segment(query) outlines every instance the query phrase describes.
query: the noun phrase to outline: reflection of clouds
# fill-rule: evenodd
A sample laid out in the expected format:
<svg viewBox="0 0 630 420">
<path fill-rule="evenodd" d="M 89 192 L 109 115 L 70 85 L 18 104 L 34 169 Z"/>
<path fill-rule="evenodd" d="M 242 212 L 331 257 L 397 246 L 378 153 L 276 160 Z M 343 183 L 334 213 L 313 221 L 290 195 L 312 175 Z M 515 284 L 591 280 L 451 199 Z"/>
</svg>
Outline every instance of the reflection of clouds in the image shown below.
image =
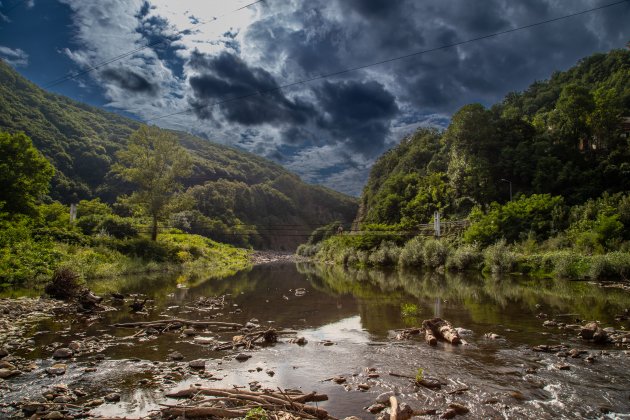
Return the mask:
<svg viewBox="0 0 630 420">
<path fill-rule="evenodd" d="M 315 329 L 305 330 L 301 332 L 309 341 L 309 346 L 311 343 L 316 345 L 320 341 L 329 340 L 333 342 L 354 343 L 366 343 L 371 341 L 369 333 L 362 328 L 361 316 L 357 315 L 328 324 Z"/>
</svg>

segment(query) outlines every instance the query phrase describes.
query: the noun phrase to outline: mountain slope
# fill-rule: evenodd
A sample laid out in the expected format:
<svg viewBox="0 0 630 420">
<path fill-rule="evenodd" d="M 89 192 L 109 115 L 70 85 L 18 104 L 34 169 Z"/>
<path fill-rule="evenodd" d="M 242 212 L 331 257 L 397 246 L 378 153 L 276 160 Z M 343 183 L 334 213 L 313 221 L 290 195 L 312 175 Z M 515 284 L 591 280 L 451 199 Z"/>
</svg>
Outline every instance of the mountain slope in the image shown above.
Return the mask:
<svg viewBox="0 0 630 420">
<path fill-rule="evenodd" d="M 494 201 L 505 202 L 510 198 L 510 187 L 514 194 L 548 193 L 563 196 L 568 204 L 580 203 L 606 192 L 630 191 L 630 135 L 627 122 L 630 115 L 630 51 L 616 50 L 605 54 L 597 54 L 582 60 L 569 71 L 554 73 L 548 81 L 536 82 L 524 92 L 508 94 L 503 102 L 487 109 L 478 104 L 465 105 L 453 117 L 450 125 L 444 132 L 422 128 L 382 156 L 374 166 L 362 195 L 358 221 L 364 223 L 402 224 L 410 227 L 430 221 L 434 211 L 438 210 L 448 217 L 466 217 L 473 205 L 484 206 Z"/>
<path fill-rule="evenodd" d="M 357 206 L 356 199 L 323 187 L 308 185 L 279 165 L 249 153 L 215 143 L 181 132 L 172 131 L 180 138 L 181 143 L 193 156 L 194 174 L 184 183 L 195 200 L 195 210 L 178 215 L 172 225 L 236 244 L 291 249 L 305 239 L 301 235 L 311 231 L 313 227 L 336 220 L 349 221 L 355 216 Z M 109 202 L 115 201 L 116 197 L 129 192 L 130 187 L 107 175 L 118 150 L 125 146 L 128 136 L 141 125 L 133 120 L 44 91 L 21 76 L 5 63 L 0 61 L 0 130 L 11 132 L 23 131 L 32 138 L 34 145 L 55 165 L 56 173 L 51 190 L 51 197 L 66 203 L 97 197 Z"/>
</svg>

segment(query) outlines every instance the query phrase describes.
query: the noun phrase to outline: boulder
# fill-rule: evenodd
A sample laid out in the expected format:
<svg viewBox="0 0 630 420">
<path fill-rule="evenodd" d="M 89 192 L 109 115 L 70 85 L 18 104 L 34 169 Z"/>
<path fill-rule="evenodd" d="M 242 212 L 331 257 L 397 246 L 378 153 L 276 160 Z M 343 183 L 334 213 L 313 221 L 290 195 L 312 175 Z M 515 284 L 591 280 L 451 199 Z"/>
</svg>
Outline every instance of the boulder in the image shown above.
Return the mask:
<svg viewBox="0 0 630 420">
<path fill-rule="evenodd" d="M 58 359 L 69 358 L 73 356 L 74 352 L 69 348 L 59 348 L 55 350 L 53 354 L 53 358 Z"/>
</svg>

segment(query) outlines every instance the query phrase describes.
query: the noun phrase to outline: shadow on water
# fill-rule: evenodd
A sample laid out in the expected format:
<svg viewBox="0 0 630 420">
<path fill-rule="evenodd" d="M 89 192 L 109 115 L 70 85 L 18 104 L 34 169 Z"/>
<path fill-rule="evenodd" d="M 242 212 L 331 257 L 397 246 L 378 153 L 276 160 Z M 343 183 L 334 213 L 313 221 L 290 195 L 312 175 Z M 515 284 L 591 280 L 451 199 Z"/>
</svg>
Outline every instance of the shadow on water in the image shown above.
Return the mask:
<svg viewBox="0 0 630 420">
<path fill-rule="evenodd" d="M 162 392 L 158 386 L 138 387 L 138 379 L 149 374 L 151 362 L 165 362 L 172 351 L 180 351 L 187 361 L 204 357 L 220 382 L 209 385 L 220 387 L 243 385 L 255 380 L 268 387 L 298 387 L 308 391 L 315 389 L 331 397 L 324 405 L 335 415 L 366 415 L 361 408 L 372 403 L 377 393 L 396 388 L 414 408 L 444 407 L 454 400 L 467 404 L 476 418 L 501 416 L 532 417 L 592 417 L 598 415 L 602 404 L 619 413 L 630 413 L 627 386 L 630 381 L 630 357 L 610 347 L 611 357 L 598 354 L 603 348 L 579 341 L 573 331 L 543 328 L 539 312 L 570 324 L 579 320 L 597 320 L 616 329 L 630 328 L 627 321 L 615 321 L 615 316 L 630 306 L 630 293 L 583 282 L 504 277 L 488 278 L 472 274 L 385 270 L 349 270 L 338 266 L 282 263 L 257 266 L 224 279 L 200 276 L 190 283 L 175 275 L 137 276 L 90 283 L 90 287 L 107 297 L 109 292 L 146 296 L 154 302 L 147 314 L 131 314 L 124 306 L 96 318 L 46 319 L 32 328 L 37 347 L 23 356 L 41 361 L 43 366 L 51 363 L 51 343 L 66 344 L 72 340 L 90 338 L 122 340 L 101 350 L 106 359 L 97 373 L 89 375 L 71 370 L 63 379 L 97 389 L 105 382 L 124 393 L 122 403 L 102 406 L 95 412 L 108 415 L 144 415 L 160 401 Z M 284 342 L 254 352 L 251 360 L 240 364 L 230 357 L 234 352 L 217 352 L 177 333 L 167 333 L 148 341 L 129 338 L 136 332 L 114 328 L 112 323 L 170 318 L 206 319 L 211 316 L 223 321 L 244 323 L 253 319 L 262 325 L 295 329 L 310 341 L 304 348 Z M 434 349 L 419 341 L 393 341 L 393 329 L 420 325 L 423 319 L 441 316 L 457 326 L 472 330 L 468 346 L 452 347 L 441 343 Z M 535 344 L 556 344 L 561 342 L 596 353 L 602 360 L 593 366 L 580 359 L 570 359 L 571 371 L 559 371 L 552 366 L 560 360 L 555 355 L 537 354 L 528 349 Z M 388 376 L 389 370 L 413 376 L 418 368 L 444 381 L 448 390 L 466 385 L 471 390 L 462 395 L 443 393 L 414 388 L 407 380 Z M 202 311 L 194 303 L 200 298 L 227 295 L 228 306 L 216 311 Z M 205 381 L 188 370 L 168 387 L 180 388 Z M 338 374 L 348 377 L 346 388 L 324 380 Z M 365 367 L 375 367 L 381 378 L 367 379 Z M 214 338 L 228 342 L 234 333 L 211 333 Z M 490 332 L 502 335 L 503 340 L 488 340 L 483 335 Z M 369 392 L 358 392 L 357 385 L 362 382 L 370 384 Z M 501 404 L 482 404 L 489 398 L 494 398 Z M 129 362 L 134 358 L 149 362 L 145 365 Z M 332 340 L 333 346 L 320 345 L 321 340 Z M 295 295 L 299 288 L 307 289 L 305 295 Z M 90 358 L 76 360 L 77 366 Z M 275 376 L 264 374 L 273 369 Z"/>
</svg>

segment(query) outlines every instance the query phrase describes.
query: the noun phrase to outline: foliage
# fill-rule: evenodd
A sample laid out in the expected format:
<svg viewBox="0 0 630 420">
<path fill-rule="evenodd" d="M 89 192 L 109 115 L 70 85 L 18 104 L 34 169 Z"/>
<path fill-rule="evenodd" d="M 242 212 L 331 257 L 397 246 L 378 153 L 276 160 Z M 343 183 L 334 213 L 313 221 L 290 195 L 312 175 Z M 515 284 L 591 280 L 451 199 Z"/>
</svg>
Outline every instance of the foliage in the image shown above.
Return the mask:
<svg viewBox="0 0 630 420">
<path fill-rule="evenodd" d="M 464 238 L 466 242 L 488 245 L 502 239 L 512 242 L 523 238 L 522 234 L 533 234 L 535 238 L 540 239 L 545 238 L 553 234 L 555 229 L 562 227 L 563 197 L 552 197 L 547 194 L 540 195 L 535 194 L 530 196 L 521 196 L 518 200 L 510 201 L 503 205 L 494 202 L 487 213 L 483 213 L 478 207 L 474 208 L 469 217 L 472 223 L 465 233 Z"/>
<path fill-rule="evenodd" d="M 433 239 L 428 239 L 424 243 L 422 251 L 422 259 L 425 265 L 431 268 L 436 268 L 445 265 L 447 258 L 449 254 L 449 249 L 443 240 Z"/>
<path fill-rule="evenodd" d="M 373 223 L 401 224 L 412 228 L 430 222 L 433 211 L 440 211 L 444 218 L 465 218 L 474 206 L 491 212 L 509 200 L 509 181 L 515 196 L 537 197 L 541 200 L 554 196 L 550 206 L 558 204 L 555 197 L 561 196 L 565 205 L 575 205 L 597 197 L 605 191 L 612 194 L 630 190 L 630 158 L 629 135 L 621 131 L 621 117 L 630 116 L 630 51 L 616 50 L 605 54 L 596 54 L 581 61 L 569 71 L 555 73 L 548 81 L 536 82 L 522 93 L 509 93 L 502 102 L 488 109 L 478 104 L 465 105 L 453 115 L 450 125 L 445 131 L 422 128 L 379 158 L 372 169 L 361 199 L 363 207 L 358 219 L 362 224 Z M 549 207 L 531 201 L 503 209 L 509 212 L 493 215 L 509 218 L 529 217 L 525 225 L 496 227 L 489 223 L 479 227 L 473 236 L 488 246 L 503 236 L 509 241 L 520 240 L 520 233 L 527 234 L 532 229 L 539 239 L 567 226 L 551 226 L 540 217 L 548 215 Z M 532 209 L 524 208 L 526 204 L 535 205 Z M 485 235 L 484 228 L 491 230 Z"/>
<path fill-rule="evenodd" d="M 516 263 L 516 258 L 509 248 L 506 244 L 505 240 L 502 239 L 496 243 L 486 248 L 484 252 L 484 264 L 486 269 L 495 274 L 508 273 L 512 271 Z"/>
<path fill-rule="evenodd" d="M 417 236 L 412 239 L 405 244 L 401 252 L 399 261 L 401 265 L 407 267 L 414 266 L 418 267 L 423 265 L 424 261 L 423 257 L 424 253 L 424 240 L 421 236 Z"/>
<path fill-rule="evenodd" d="M 246 414 L 245 419 L 248 420 L 267 420 L 268 418 L 267 412 L 261 407 L 257 407 L 250 409 Z"/>
<path fill-rule="evenodd" d="M 10 213 L 34 214 L 36 204 L 49 189 L 49 184 L 54 172 L 52 166 L 33 145 L 31 139 L 23 133 L 12 134 L 0 132 L 0 201 L 3 211 Z"/>
<path fill-rule="evenodd" d="M 126 149 L 118 151 L 117 156 L 119 160 L 112 168 L 112 172 L 124 180 L 131 183 L 138 188 L 128 197 L 130 202 L 140 205 L 152 219 L 151 239 L 156 241 L 158 232 L 158 221 L 163 220 L 174 211 L 181 202 L 181 191 L 183 187 L 181 180 L 191 174 L 191 158 L 187 151 L 180 146 L 176 136 L 156 127 L 142 126 L 130 136 Z"/>
<path fill-rule="evenodd" d="M 424 369 L 422 368 L 418 368 L 416 374 L 415 379 L 418 384 L 424 380 Z"/>
</svg>

